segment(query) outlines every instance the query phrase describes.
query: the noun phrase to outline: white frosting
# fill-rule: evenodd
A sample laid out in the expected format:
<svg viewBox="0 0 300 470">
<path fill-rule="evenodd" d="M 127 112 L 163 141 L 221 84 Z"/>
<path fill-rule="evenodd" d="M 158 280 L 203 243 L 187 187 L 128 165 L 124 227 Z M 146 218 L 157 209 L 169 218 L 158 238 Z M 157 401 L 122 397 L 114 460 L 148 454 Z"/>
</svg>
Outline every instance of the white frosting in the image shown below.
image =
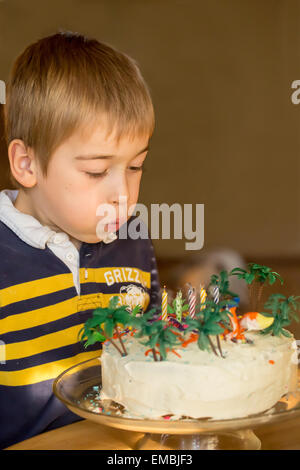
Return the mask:
<svg viewBox="0 0 300 470">
<path fill-rule="evenodd" d="M 242 417 L 261 412 L 270 408 L 296 384 L 297 364 L 292 360 L 294 352 L 293 345 L 294 338 L 267 336 L 256 333 L 246 333 L 246 337 L 252 340 L 254 344 L 239 344 L 228 341 L 221 340 L 221 346 L 225 358 L 218 357 L 211 352 L 199 350 L 197 342 L 190 343 L 186 348 L 179 347 L 175 350 L 182 358 L 169 351 L 166 361 L 154 361 L 151 352 L 145 357 L 146 347 L 130 335 L 123 339 L 128 355 L 123 357 L 111 344 L 104 344 L 101 358 L 103 387 L 100 398 L 109 398 L 123 405 L 130 414 L 148 418 L 158 418 L 164 415 L 172 414 L 179 417 L 183 415 L 194 418 L 209 417 L 216 419 L 226 419 Z"/>
</svg>

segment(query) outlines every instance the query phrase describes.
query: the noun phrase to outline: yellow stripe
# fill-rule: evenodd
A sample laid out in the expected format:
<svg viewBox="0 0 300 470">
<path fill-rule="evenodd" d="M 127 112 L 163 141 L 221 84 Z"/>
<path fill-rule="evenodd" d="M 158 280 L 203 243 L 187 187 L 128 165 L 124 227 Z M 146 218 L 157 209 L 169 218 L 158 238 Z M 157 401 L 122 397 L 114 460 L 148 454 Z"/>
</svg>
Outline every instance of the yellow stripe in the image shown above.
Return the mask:
<svg viewBox="0 0 300 470">
<path fill-rule="evenodd" d="M 61 290 L 69 288 L 74 286 L 73 276 L 72 273 L 68 273 L 44 278 L 28 282 L 23 283 L 6 288 L 1 290 L 1 308 L 9 304 L 25 300 L 55 292 Z"/>
<path fill-rule="evenodd" d="M 47 380 L 54 379 L 65 370 L 81 362 L 101 356 L 101 350 L 97 351 L 85 352 L 72 357 L 50 363 L 37 366 L 18 371 L 6 372 L 0 371 L 0 384 L 8 386 L 21 386 L 33 384 Z"/>
<path fill-rule="evenodd" d="M 97 294 L 90 294 L 79 297 L 77 296 L 62 302 L 38 309 L 19 314 L 9 316 L 1 320 L 0 321 L 0 335 L 10 332 L 19 331 L 41 325 L 64 318 L 68 316 L 84 310 L 93 309 L 107 306 L 111 297 L 117 295 L 120 297 L 125 298 L 126 293 L 116 293 L 106 294 L 99 293 Z M 149 301 L 149 295 L 146 296 L 144 308 L 147 308 Z M 123 301 L 125 304 L 125 299 Z"/>
<path fill-rule="evenodd" d="M 9 332 L 22 330 L 40 325 L 66 317 L 77 312 L 77 305 L 78 297 L 74 297 L 72 298 L 49 306 L 19 314 L 13 315 L 0 320 L 0 335 Z"/>
<path fill-rule="evenodd" d="M 22 342 L 17 343 L 7 344 L 5 348 L 5 357 L 6 361 L 10 360 L 14 360 L 27 357 L 47 351 L 50 351 L 54 349 L 70 345 L 78 342 L 78 334 L 79 330 L 83 327 L 83 323 L 54 333 L 46 335 L 30 340 Z"/>
<path fill-rule="evenodd" d="M 129 267 L 106 267 L 104 268 L 80 268 L 80 282 L 83 283 L 93 282 L 102 283 L 109 285 L 113 285 L 115 283 L 134 282 L 142 284 L 146 287 L 150 288 L 151 282 L 151 273 L 149 272 L 143 271 L 137 268 Z M 87 272 L 87 277 L 86 274 L 86 270 Z"/>
<path fill-rule="evenodd" d="M 29 340 L 16 343 L 5 344 L 5 357 L 6 361 L 19 359 L 55 349 L 76 343 L 78 340 L 78 333 L 85 323 L 83 323 L 67 328 Z M 111 297 L 111 294 L 102 295 L 102 306 L 107 306 Z M 145 309 L 149 303 L 149 298 L 146 301 Z M 96 304 L 93 308 L 97 308 Z"/>
<path fill-rule="evenodd" d="M 1 290 L 1 307 L 17 302 L 48 294 L 75 286 L 72 273 L 67 273 L 40 279 L 12 286 Z M 117 282 L 137 282 L 142 284 L 149 288 L 151 283 L 151 274 L 137 268 L 127 267 L 107 267 L 103 268 L 87 268 L 87 279 L 85 273 L 85 268 L 80 268 L 79 272 L 81 284 L 91 282 L 103 283 L 111 285 Z"/>
</svg>

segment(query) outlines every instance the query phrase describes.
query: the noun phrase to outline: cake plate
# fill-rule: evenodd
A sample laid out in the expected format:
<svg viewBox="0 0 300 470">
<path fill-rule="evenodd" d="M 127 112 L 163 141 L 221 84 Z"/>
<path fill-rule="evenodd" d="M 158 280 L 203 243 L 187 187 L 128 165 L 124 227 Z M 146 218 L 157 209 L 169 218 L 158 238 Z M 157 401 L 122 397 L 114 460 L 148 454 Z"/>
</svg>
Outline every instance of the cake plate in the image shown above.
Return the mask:
<svg viewBox="0 0 300 470">
<path fill-rule="evenodd" d="M 99 400 L 99 391 L 101 387 L 101 361 L 99 357 L 81 363 L 68 369 L 58 376 L 53 385 L 53 391 L 56 397 L 60 400 L 74 413 L 86 419 L 111 427 L 129 431 L 133 431 L 144 434 L 136 443 L 134 450 L 221 450 L 225 449 L 246 450 L 260 450 L 261 442 L 251 429 L 262 425 L 290 419 L 300 414 L 300 396 L 299 381 L 297 391 L 284 397 L 266 412 L 242 418 L 221 420 L 203 419 L 185 419 L 175 420 L 162 418 L 158 419 L 145 419 L 141 417 L 126 416 L 126 410 L 109 400 Z"/>
</svg>

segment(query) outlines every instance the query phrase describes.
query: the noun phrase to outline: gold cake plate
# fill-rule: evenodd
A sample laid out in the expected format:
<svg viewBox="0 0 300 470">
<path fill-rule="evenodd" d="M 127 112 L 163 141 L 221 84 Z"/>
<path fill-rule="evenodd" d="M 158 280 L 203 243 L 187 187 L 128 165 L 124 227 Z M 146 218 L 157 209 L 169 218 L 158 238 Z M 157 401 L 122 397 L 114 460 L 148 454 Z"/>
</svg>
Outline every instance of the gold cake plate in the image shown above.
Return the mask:
<svg viewBox="0 0 300 470">
<path fill-rule="evenodd" d="M 143 437 L 137 441 L 135 450 L 204 450 L 221 450 L 225 449 L 248 450 L 260 450 L 261 442 L 251 429 L 262 425 L 281 421 L 295 417 L 300 414 L 300 393 L 299 380 L 297 391 L 283 397 L 270 409 L 265 412 L 242 418 L 221 420 L 203 419 L 182 419 L 172 420 L 172 418 L 148 419 L 126 415 L 126 411 L 110 400 L 99 400 L 99 393 L 101 386 L 101 367 L 100 358 L 94 358 L 72 367 L 60 374 L 54 382 L 53 391 L 56 397 L 60 400 L 74 413 L 83 418 L 108 426 L 119 429 L 144 433 Z"/>
</svg>

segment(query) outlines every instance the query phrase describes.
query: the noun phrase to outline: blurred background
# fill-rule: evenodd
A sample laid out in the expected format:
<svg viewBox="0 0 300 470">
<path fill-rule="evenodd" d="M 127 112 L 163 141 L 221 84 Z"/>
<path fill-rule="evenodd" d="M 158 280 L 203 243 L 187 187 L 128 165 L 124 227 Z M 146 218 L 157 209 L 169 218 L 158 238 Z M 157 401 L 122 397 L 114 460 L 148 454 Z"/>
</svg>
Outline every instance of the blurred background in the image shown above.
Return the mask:
<svg viewBox="0 0 300 470">
<path fill-rule="evenodd" d="M 285 279 L 283 287 L 278 283 L 265 291 L 264 297 L 273 292 L 300 295 L 300 194 L 299 183 L 300 133 L 300 107 L 291 102 L 292 82 L 300 79 L 300 2 L 296 0 L 55 0 L 41 2 L 30 0 L 0 0 L 0 79 L 7 81 L 12 63 L 28 44 L 44 36 L 66 29 L 92 36 L 125 52 L 136 59 L 150 88 L 156 112 L 156 129 L 152 138 L 139 200 L 149 206 L 153 203 L 205 204 L 204 248 L 197 251 L 186 251 L 185 240 L 154 240 L 161 280 L 171 291 L 187 282 L 197 285 L 208 280 L 213 272 L 238 266 L 243 267 L 249 261 L 269 265 Z M 3 137 L 3 123 L 0 119 L 0 189 L 11 188 L 6 144 Z M 239 292 L 243 303 L 247 305 L 247 292 L 238 281 L 232 288 Z"/>
</svg>

